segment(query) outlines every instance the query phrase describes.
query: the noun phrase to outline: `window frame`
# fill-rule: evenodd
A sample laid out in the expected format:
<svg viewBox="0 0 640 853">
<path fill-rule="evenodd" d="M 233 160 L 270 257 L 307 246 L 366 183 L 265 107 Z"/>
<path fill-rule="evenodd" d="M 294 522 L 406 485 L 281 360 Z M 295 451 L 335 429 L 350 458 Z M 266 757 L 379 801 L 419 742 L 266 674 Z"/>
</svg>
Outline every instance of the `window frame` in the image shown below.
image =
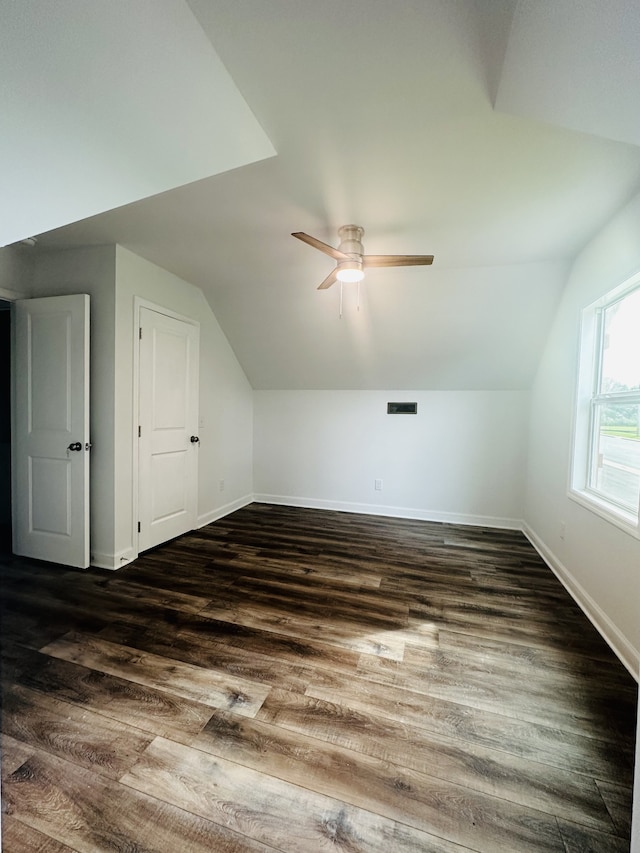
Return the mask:
<svg viewBox="0 0 640 853">
<path fill-rule="evenodd" d="M 604 393 L 600 391 L 602 379 L 604 343 L 604 322 L 606 310 L 627 297 L 633 292 L 640 289 L 640 272 L 582 310 L 578 363 L 576 402 L 574 409 L 572 460 L 568 493 L 570 498 L 634 536 L 640 539 L 640 498 L 637 507 L 633 510 L 592 486 L 598 454 L 599 421 L 598 412 L 605 405 L 625 404 L 640 405 L 640 389 Z"/>
</svg>

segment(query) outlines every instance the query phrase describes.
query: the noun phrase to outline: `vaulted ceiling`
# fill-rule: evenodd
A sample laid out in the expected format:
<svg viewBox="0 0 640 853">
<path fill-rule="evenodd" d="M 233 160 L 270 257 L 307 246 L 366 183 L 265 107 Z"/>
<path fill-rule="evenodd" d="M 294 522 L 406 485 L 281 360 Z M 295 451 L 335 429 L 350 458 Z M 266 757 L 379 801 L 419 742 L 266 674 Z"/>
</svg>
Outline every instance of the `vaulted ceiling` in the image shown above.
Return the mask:
<svg viewBox="0 0 640 853">
<path fill-rule="evenodd" d="M 43 175 L 28 172 L 15 132 L 4 160 L 17 192 L 22 184 L 57 199 L 47 181 L 67 137 L 85 152 L 77 181 L 72 174 L 57 228 L 38 234 L 37 252 L 115 241 L 202 288 L 254 388 L 512 389 L 529 387 L 572 257 L 640 187 L 639 60 L 640 14 L 635 0 L 609 0 L 604 17 L 600 0 L 348 0 L 171 0 L 105 4 L 121 17 L 102 30 L 85 14 L 86 0 L 57 0 L 56 12 L 80 16 L 64 53 L 73 53 L 64 88 L 58 80 L 43 106 L 30 101 L 23 74 L 17 103 L 28 139 L 41 127 Z M 433 267 L 369 270 L 360 290 L 345 285 L 341 320 L 339 284 L 324 292 L 315 289 L 332 268 L 332 260 L 289 236 L 303 230 L 337 246 L 337 227 L 352 222 L 364 226 L 367 253 L 435 254 Z M 40 34 L 40 57 L 32 46 L 31 73 L 41 65 L 46 32 L 61 24 L 35 17 L 47 0 L 21 0 L 23 35 L 33 26 Z M 97 92 L 100 100 L 88 135 L 86 117 Z M 26 230 L 27 215 L 19 240 L 51 226 Z M 47 145 L 54 121 L 57 154 Z M 86 208 L 74 215 L 72 202 L 81 199 Z M 101 165 L 97 179 L 85 163 Z M 48 81 L 54 61 L 46 51 Z"/>
</svg>

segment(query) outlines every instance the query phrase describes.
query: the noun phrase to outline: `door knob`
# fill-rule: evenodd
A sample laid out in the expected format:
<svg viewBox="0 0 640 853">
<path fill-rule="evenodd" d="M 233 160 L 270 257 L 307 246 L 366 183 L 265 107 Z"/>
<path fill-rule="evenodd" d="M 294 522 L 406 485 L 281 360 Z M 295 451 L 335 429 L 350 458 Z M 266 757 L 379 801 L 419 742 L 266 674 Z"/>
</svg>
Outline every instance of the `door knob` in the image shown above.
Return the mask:
<svg viewBox="0 0 640 853">
<path fill-rule="evenodd" d="M 199 443 L 199 441 L 200 441 L 198 436 L 192 435 L 190 439 L 191 443 Z"/>
<path fill-rule="evenodd" d="M 68 446 L 68 450 L 71 451 L 80 451 L 82 448 L 82 444 L 79 442 L 73 442 Z"/>
</svg>

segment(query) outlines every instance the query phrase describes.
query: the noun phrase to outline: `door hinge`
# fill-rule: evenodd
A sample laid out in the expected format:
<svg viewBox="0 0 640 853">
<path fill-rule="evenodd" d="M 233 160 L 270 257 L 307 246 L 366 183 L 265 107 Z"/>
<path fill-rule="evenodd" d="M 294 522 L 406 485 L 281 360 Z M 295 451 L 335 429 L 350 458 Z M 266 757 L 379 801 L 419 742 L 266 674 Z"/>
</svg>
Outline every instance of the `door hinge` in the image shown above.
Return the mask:
<svg viewBox="0 0 640 853">
<path fill-rule="evenodd" d="M 138 532 L 141 532 L 141 524 L 139 521 L 137 524 L 137 528 Z"/>
<path fill-rule="evenodd" d="M 139 327 L 139 339 L 142 339 L 142 327 Z"/>
<path fill-rule="evenodd" d="M 141 437 L 141 427 L 139 424 L 138 429 L 138 437 Z"/>
</svg>

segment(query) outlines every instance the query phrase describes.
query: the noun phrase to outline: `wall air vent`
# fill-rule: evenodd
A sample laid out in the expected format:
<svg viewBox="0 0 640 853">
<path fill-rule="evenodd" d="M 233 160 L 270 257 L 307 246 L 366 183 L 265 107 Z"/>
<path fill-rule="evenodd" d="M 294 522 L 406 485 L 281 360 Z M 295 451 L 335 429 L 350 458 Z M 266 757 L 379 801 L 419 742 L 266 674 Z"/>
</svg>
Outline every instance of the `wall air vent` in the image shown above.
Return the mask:
<svg viewBox="0 0 640 853">
<path fill-rule="evenodd" d="M 387 414 L 417 414 L 417 402 L 388 402 L 387 407 Z"/>
</svg>

